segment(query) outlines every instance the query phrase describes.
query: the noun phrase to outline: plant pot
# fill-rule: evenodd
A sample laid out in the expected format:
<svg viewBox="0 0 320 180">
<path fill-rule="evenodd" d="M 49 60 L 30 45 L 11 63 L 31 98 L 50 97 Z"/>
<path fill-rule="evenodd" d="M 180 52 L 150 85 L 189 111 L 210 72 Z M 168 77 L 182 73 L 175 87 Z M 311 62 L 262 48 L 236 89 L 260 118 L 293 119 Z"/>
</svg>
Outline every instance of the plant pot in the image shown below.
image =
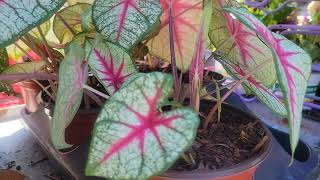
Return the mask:
<svg viewBox="0 0 320 180">
<path fill-rule="evenodd" d="M 94 127 L 95 122 L 97 118 L 99 111 L 99 109 L 79 109 L 77 113 L 71 123 L 69 124 L 65 130 L 65 139 L 68 144 L 72 144 L 73 146 L 67 149 L 61 150 L 62 153 L 68 153 L 74 150 L 89 140 L 91 136 L 91 133 Z M 45 110 L 51 117 L 53 116 L 53 112 L 54 106 L 49 105 Z"/>
<path fill-rule="evenodd" d="M 316 179 L 314 178 L 309 178 L 313 170 L 317 167 L 318 161 L 318 154 L 306 143 L 301 140 L 299 140 L 294 156 L 294 159 L 292 165 L 288 166 L 291 159 L 291 154 L 290 145 L 289 134 L 272 128 L 270 130 L 274 137 L 272 140 L 272 150 L 271 154 L 265 162 L 258 168 L 257 172 L 257 176 L 254 177 L 258 180 L 263 179 L 269 179 L 276 180 L 280 179 L 293 180 Z M 270 174 L 270 168 L 275 169 Z"/>
<path fill-rule="evenodd" d="M 88 144 L 91 134 L 92 129 L 99 111 L 94 109 L 95 110 L 79 110 L 79 111 L 70 125 L 66 129 L 66 141 L 69 143 L 74 143 L 73 147 L 62 152 L 56 150 L 53 145 L 51 140 L 50 127 L 51 121 L 52 119 L 49 114 L 53 112 L 49 109 L 39 108 L 37 112 L 31 113 L 27 113 L 25 109 L 21 111 L 22 119 L 22 123 L 27 130 L 33 135 L 47 155 L 48 155 L 54 166 L 59 169 L 64 179 L 90 180 L 95 178 L 84 177 L 85 162 L 87 158 L 88 152 Z"/>
<path fill-rule="evenodd" d="M 268 139 L 259 152 L 253 155 L 253 156 L 246 160 L 230 167 L 209 171 L 183 171 L 169 170 L 162 175 L 157 177 L 154 177 L 150 180 L 193 180 L 197 179 L 202 180 L 252 180 L 256 171 L 258 167 L 267 157 L 270 154 L 272 145 L 271 141 L 272 137 L 271 133 L 268 129 L 258 118 L 253 115 L 227 104 L 224 104 L 222 108 L 225 113 L 239 114 L 243 117 L 248 118 L 254 120 L 258 120 L 261 125 L 266 133 Z"/>
<path fill-rule="evenodd" d="M 57 168 L 61 170 L 62 175 L 64 179 L 91 180 L 103 180 L 102 178 L 85 176 L 84 171 L 89 149 L 89 140 L 70 153 L 64 154 L 57 152 L 53 147 L 50 136 L 50 129 L 49 127 L 50 119 L 43 109 L 41 107 L 37 112 L 29 114 L 22 110 L 22 121 L 26 128 L 36 139 L 44 151 L 48 154 L 49 158 Z M 288 166 L 290 158 L 290 154 L 284 150 L 283 145 L 287 142 L 271 136 L 272 145 L 271 152 L 258 168 L 254 178 L 257 180 L 284 180 L 288 179 L 293 180 L 302 180 L 317 166 L 317 156 L 310 147 L 306 149 L 310 152 L 298 151 L 303 154 L 310 154 L 307 161 L 303 162 L 297 161 L 295 160 L 292 166 Z M 230 95 L 226 102 L 235 105 L 243 110 L 243 111 L 250 112 L 235 93 Z M 226 172 L 235 171 L 241 167 L 245 170 L 245 165 L 238 165 L 237 168 L 229 168 Z M 254 169 L 258 163 L 253 163 L 260 161 L 251 159 L 251 167 Z M 176 176 L 167 177 L 163 176 L 164 177 L 154 177 L 153 180 L 166 178 L 177 179 Z M 205 180 L 197 176 L 192 180 Z M 212 175 L 215 172 L 210 172 L 206 174 Z M 244 162 L 248 168 L 249 162 Z M 283 133 L 288 138 L 288 134 Z M 184 174 L 176 173 L 181 176 Z M 270 132 L 274 133 L 274 129 Z M 164 175 L 170 175 L 168 173 Z M 194 176 L 197 173 L 193 173 Z M 237 178 L 232 180 L 238 180 Z M 279 135 L 275 134 L 276 137 Z M 252 174 L 254 170 L 250 173 Z"/>
<path fill-rule="evenodd" d="M 35 82 L 29 81 L 25 81 L 17 83 L 20 87 L 21 89 L 21 93 L 23 97 L 24 103 L 25 101 L 25 106 L 28 113 L 32 113 L 37 111 L 40 107 L 40 105 L 38 101 L 37 102 L 37 97 L 41 90 L 41 89 Z"/>
</svg>

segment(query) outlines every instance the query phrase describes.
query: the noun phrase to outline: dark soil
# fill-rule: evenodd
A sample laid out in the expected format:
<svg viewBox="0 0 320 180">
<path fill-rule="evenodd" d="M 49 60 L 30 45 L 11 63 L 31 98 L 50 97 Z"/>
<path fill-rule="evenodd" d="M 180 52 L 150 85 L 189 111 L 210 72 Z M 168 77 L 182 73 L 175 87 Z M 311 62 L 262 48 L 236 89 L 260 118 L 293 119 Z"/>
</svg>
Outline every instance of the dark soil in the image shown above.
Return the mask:
<svg viewBox="0 0 320 180">
<path fill-rule="evenodd" d="M 194 164 L 187 163 L 184 159 L 179 159 L 170 170 L 189 171 L 205 171 L 226 168 L 237 164 L 253 156 L 261 150 L 267 139 L 266 133 L 259 121 L 247 117 L 235 110 L 227 107 L 223 107 L 223 111 L 221 115 L 221 121 L 218 123 L 211 123 L 206 131 L 198 132 L 196 139 L 192 146 L 185 154 L 187 156 L 191 155 L 194 160 Z M 201 106 L 202 113 L 206 115 L 212 106 Z"/>
</svg>

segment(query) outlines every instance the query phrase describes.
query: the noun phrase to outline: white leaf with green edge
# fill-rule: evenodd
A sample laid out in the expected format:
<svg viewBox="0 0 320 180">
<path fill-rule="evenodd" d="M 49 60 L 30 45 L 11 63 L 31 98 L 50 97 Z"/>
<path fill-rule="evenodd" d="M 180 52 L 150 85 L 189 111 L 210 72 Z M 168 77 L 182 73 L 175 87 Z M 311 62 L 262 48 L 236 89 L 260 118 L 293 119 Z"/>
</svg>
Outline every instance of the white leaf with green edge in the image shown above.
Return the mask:
<svg viewBox="0 0 320 180">
<path fill-rule="evenodd" d="M 167 170 L 194 141 L 199 123 L 199 117 L 195 112 L 187 108 L 182 108 L 167 112 L 161 114 L 158 110 L 167 100 L 172 91 L 173 80 L 171 75 L 163 73 L 155 72 L 139 76 L 117 92 L 109 99 L 101 111 L 94 128 L 86 169 L 86 175 L 104 177 L 110 179 L 121 179 L 125 180 L 142 179 L 147 179 L 154 175 L 160 174 Z"/>
<path fill-rule="evenodd" d="M 0 3 L 0 48 L 3 48 L 15 42 L 19 38 L 30 30 L 46 21 L 64 4 L 65 0 L 1 0 Z"/>
<path fill-rule="evenodd" d="M 81 26 L 83 31 L 88 32 L 95 31 L 95 27 L 93 23 L 92 14 L 92 6 L 90 7 L 82 14 L 81 19 Z"/>
<path fill-rule="evenodd" d="M 88 10 L 91 6 L 90 4 L 83 3 L 80 3 L 73 5 L 65 8 L 60 11 L 59 10 L 59 14 L 72 29 L 75 33 L 77 33 L 82 32 L 82 26 L 81 28 L 82 20 L 82 14 Z M 70 30 L 58 16 L 55 16 L 54 20 L 53 21 L 53 30 L 60 43 L 65 44 L 69 42 L 73 39 L 73 34 Z"/>
<path fill-rule="evenodd" d="M 61 62 L 59 70 L 59 83 L 57 96 L 55 105 L 54 114 L 52 121 L 51 133 L 51 137 L 53 144 L 56 149 L 65 149 L 73 146 L 65 142 L 65 128 L 70 124 L 78 110 L 81 103 L 82 98 L 83 94 L 83 87 L 87 80 L 87 66 L 85 63 L 85 53 L 83 48 L 78 45 L 74 43 L 75 44 L 70 45 L 70 49 L 64 60 Z"/>
<path fill-rule="evenodd" d="M 250 71 L 263 62 L 268 59 L 272 59 L 272 53 L 267 47 L 259 38 L 254 31 L 251 30 L 244 25 L 239 22 L 239 20 L 235 19 L 228 13 L 223 11 L 223 6 L 228 5 L 240 8 L 240 5 L 236 1 L 232 0 L 214 0 L 213 7 L 214 5 L 209 36 L 210 40 L 220 53 L 229 60 L 233 63 L 238 64 L 243 69 Z M 258 72 L 253 75 L 254 78 L 265 86 L 270 88 L 276 83 L 277 79 L 274 63 L 270 63 L 270 64 L 262 69 Z"/>
<path fill-rule="evenodd" d="M 248 10 L 236 8 L 228 7 L 223 9 L 231 13 L 237 18 L 245 25 L 259 35 L 272 51 L 277 74 L 280 86 L 284 95 L 284 101 L 288 112 L 288 116 L 290 131 L 290 139 L 292 154 L 294 154 L 297 144 L 299 140 L 299 134 L 301 122 L 304 99 L 305 91 L 306 93 L 307 84 L 311 71 L 311 59 L 309 55 L 301 48 L 281 35 L 272 32 L 262 23 L 258 19 L 252 15 L 247 11 Z"/>
<path fill-rule="evenodd" d="M 108 92 L 110 94 L 112 94 L 120 89 L 122 85 L 126 80 L 130 76 L 137 73 L 135 66 L 129 54 L 122 48 L 112 43 L 105 41 L 101 37 L 97 36 L 92 49 L 92 44 L 88 42 L 85 46 L 91 46 L 91 47 L 86 47 L 86 49 L 90 49 L 90 53 L 88 53 L 89 57 L 88 61 L 91 68 L 95 74 L 98 79 L 102 84 Z"/>
<path fill-rule="evenodd" d="M 93 6 L 93 19 L 96 29 L 110 41 L 119 45 L 129 50 L 140 41 L 144 39 L 155 27 L 160 18 L 162 11 L 161 7 L 158 0 L 96 0 Z"/>
<path fill-rule="evenodd" d="M 169 25 L 169 19 L 173 18 L 173 33 L 175 49 L 176 61 L 177 66 L 182 72 L 187 72 L 191 64 L 192 59 L 194 52 L 194 46 L 196 43 L 197 36 L 200 26 L 203 9 L 202 4 L 203 0 L 160 0 L 161 5 L 163 9 L 163 14 L 161 18 L 161 28 L 159 33 L 157 36 L 150 40 L 148 44 L 151 54 L 167 61 L 171 62 L 170 46 Z M 172 6 L 172 11 L 173 17 L 171 17 L 169 13 L 169 7 Z"/>
<path fill-rule="evenodd" d="M 0 73 L 6 69 L 9 65 L 9 60 L 8 55 L 6 49 L 0 49 Z"/>
</svg>

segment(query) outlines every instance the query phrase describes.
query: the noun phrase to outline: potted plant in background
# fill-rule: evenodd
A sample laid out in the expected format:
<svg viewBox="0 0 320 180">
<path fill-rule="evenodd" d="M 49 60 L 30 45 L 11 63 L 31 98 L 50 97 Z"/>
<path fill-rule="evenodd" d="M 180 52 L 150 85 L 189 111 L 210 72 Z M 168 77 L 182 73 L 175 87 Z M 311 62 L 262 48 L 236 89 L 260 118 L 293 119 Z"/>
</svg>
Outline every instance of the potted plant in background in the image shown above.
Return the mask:
<svg viewBox="0 0 320 180">
<path fill-rule="evenodd" d="M 50 62 L 54 62 L 50 49 L 61 49 L 65 55 L 54 66 L 47 62 L 46 73 L 13 74 L 16 76 L 0 75 L 1 80 L 23 75 L 23 79 L 52 79 L 58 72 L 59 78 L 52 121 L 41 121 L 45 128 L 37 132 L 51 138 L 52 142 L 46 142 L 50 153 L 57 155 L 59 151 L 74 147 L 71 143 L 66 141 L 66 130 L 73 120 L 81 104 L 84 92 L 91 92 L 103 98 L 105 102 L 95 123 L 85 173 L 89 176 L 97 176 L 115 179 L 232 179 L 236 178 L 251 179 L 256 168 L 267 156 L 271 147 L 270 134 L 266 127 L 254 117 L 223 103 L 236 87 L 241 84 L 257 96 L 259 100 L 277 113 L 289 119 L 291 148 L 293 155 L 298 142 L 303 100 L 311 67 L 311 61 L 309 55 L 296 45 L 282 36 L 271 32 L 258 20 L 234 1 L 216 0 L 196 0 L 192 1 L 174 0 L 169 1 L 139 0 L 97 0 L 91 5 L 87 5 L 83 14 L 78 13 L 83 5 L 76 4 L 57 12 L 65 2 L 41 0 L 28 3 L 18 3 L 10 2 L 0 3 L 0 16 L 9 17 L 2 12 L 11 12 L 10 16 L 22 21 L 21 26 L 16 26 L 0 23 L 0 30 L 6 33 L 0 40 L 1 48 L 5 47 L 18 39 L 25 40 L 22 36 L 31 29 L 47 20 L 54 14 L 65 28 L 52 27 L 61 43 L 56 47 L 41 36 L 49 57 L 42 56 Z M 220 87 L 216 84 L 215 98 L 203 88 L 204 64 L 204 51 L 211 44 L 217 49 L 208 57 L 217 59 L 232 76 L 235 80 L 227 85 L 230 89 L 224 94 L 220 95 Z M 158 64 L 154 57 L 169 62 L 172 75 L 162 72 L 152 72 Z M 284 102 L 277 98 L 269 89 L 277 80 L 280 84 L 284 95 Z M 26 20 L 27 15 L 17 11 L 8 11 L 15 8 L 24 9 L 32 15 L 37 12 L 36 18 Z M 149 73 L 140 73 L 138 67 L 142 64 L 150 66 Z M 189 83 L 182 83 L 183 75 L 187 75 Z M 98 83 L 92 83 L 92 75 L 97 79 Z M 92 94 L 91 99 L 101 100 Z M 134 59 L 132 53 L 141 55 Z M 145 56 L 146 46 L 150 54 Z"/>
</svg>

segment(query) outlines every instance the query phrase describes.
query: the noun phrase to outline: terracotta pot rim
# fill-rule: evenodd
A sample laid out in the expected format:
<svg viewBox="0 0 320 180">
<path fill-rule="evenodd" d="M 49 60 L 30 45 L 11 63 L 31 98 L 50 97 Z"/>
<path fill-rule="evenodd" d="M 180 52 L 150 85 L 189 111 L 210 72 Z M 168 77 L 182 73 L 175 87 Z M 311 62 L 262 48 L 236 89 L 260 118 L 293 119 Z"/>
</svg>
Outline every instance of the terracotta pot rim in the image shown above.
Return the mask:
<svg viewBox="0 0 320 180">
<path fill-rule="evenodd" d="M 266 126 L 259 118 L 252 114 L 244 111 L 230 104 L 224 103 L 223 106 L 234 109 L 236 111 L 243 114 L 248 117 L 254 119 L 258 120 L 265 130 L 268 137 L 268 139 L 264 147 L 259 153 L 240 163 L 227 168 L 222 168 L 217 170 L 207 171 L 184 171 L 168 170 L 167 172 L 160 176 L 160 177 L 176 179 L 205 179 L 220 178 L 243 173 L 243 172 L 256 167 L 264 161 L 270 153 L 272 148 L 272 143 L 271 141 L 272 135 L 268 128 Z"/>
</svg>

